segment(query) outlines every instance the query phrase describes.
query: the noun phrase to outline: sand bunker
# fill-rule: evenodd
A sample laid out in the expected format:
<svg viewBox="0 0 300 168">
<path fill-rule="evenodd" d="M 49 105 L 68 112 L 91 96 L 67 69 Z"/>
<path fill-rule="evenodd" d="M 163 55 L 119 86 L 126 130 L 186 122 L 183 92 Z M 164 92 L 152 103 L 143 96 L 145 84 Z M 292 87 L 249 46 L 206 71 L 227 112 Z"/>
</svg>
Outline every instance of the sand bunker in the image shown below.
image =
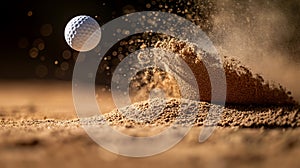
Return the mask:
<svg viewBox="0 0 300 168">
<path fill-rule="evenodd" d="M 130 86 L 131 99 L 133 104 L 124 108 L 115 110 L 102 116 L 96 116 L 82 120 L 89 123 L 99 124 L 107 121 L 110 125 L 119 126 L 125 126 L 125 128 L 151 126 L 163 126 L 173 124 L 185 125 L 202 126 L 211 108 L 221 108 L 216 105 L 211 103 L 211 84 L 207 69 L 201 59 L 205 52 L 200 53 L 196 53 L 197 49 L 195 45 L 185 41 L 180 41 L 174 38 L 166 37 L 158 40 L 153 44 L 146 44 L 142 41 L 138 47 L 143 48 L 150 46 L 169 51 L 178 54 L 188 65 L 193 72 L 199 88 L 200 100 L 182 100 L 179 89 L 178 84 L 173 76 L 162 70 L 157 68 L 151 68 L 141 71 L 133 77 Z M 252 73 L 250 69 L 237 60 L 226 56 L 221 56 L 226 77 L 227 88 L 226 105 L 221 115 L 221 119 L 216 120 L 218 126 L 225 127 L 266 128 L 285 127 L 300 127 L 300 120 L 299 107 L 292 97 L 290 92 L 285 90 L 285 88 L 279 84 L 269 82 L 264 80 L 262 76 L 257 74 Z M 160 97 L 154 98 L 150 96 L 156 88 L 164 91 L 166 99 Z M 183 113 L 179 110 L 183 105 L 187 107 L 187 112 L 196 114 L 195 116 L 187 117 L 181 117 Z M 155 104 L 154 111 L 149 113 L 150 104 Z M 206 66 L 215 66 L 209 64 Z"/>
<path fill-rule="evenodd" d="M 215 108 L 220 108 L 220 106 L 211 103 L 211 84 L 207 69 L 201 59 L 206 52 L 196 53 L 197 49 L 195 45 L 185 41 L 181 41 L 171 37 L 164 37 L 149 44 L 142 40 L 133 45 L 143 48 L 152 47 L 169 51 L 178 54 L 187 64 L 193 72 L 199 88 L 200 100 L 182 100 L 179 89 L 178 84 L 173 76 L 162 70 L 154 67 L 138 72 L 132 79 L 130 86 L 130 95 L 131 99 L 134 103 L 121 109 L 116 109 L 102 116 L 96 116 L 81 120 L 87 124 L 100 124 L 106 122 L 113 126 L 123 126 L 127 128 L 151 126 L 168 126 L 175 123 L 181 126 L 189 125 L 198 126 L 202 126 L 207 118 L 210 109 Z M 225 127 L 258 128 L 275 128 L 279 127 L 284 128 L 290 127 L 292 128 L 300 126 L 299 113 L 300 109 L 297 102 L 292 98 L 291 93 L 279 84 L 272 82 L 265 81 L 261 75 L 252 73 L 250 69 L 237 60 L 226 56 L 221 56 L 227 84 L 226 104 L 220 118 L 216 120 L 218 126 Z M 152 92 L 157 88 L 163 90 L 165 99 L 159 96 L 155 98 L 151 97 Z M 190 117 L 182 117 L 182 113 L 179 108 L 186 105 L 187 112 L 197 114 Z M 149 113 L 150 104 L 156 104 L 153 110 Z M 208 64 L 209 68 L 214 68 L 213 65 Z"/>
</svg>

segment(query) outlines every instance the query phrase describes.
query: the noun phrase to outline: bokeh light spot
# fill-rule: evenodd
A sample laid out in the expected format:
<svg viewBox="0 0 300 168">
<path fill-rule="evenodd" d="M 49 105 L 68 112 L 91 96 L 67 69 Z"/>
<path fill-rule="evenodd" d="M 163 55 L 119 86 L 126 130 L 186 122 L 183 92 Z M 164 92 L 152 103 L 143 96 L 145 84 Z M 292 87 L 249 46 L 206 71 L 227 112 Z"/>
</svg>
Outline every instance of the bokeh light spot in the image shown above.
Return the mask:
<svg viewBox="0 0 300 168">
<path fill-rule="evenodd" d="M 35 39 L 33 43 L 33 47 L 37 48 L 38 49 L 41 51 L 45 49 L 45 44 L 43 40 L 39 38 L 38 38 L 36 39 Z"/>
<path fill-rule="evenodd" d="M 146 8 L 149 8 L 147 9 L 151 8 L 151 4 L 149 2 L 147 5 L 146 3 Z"/>
<path fill-rule="evenodd" d="M 70 50 L 67 49 L 63 51 L 62 56 L 65 60 L 69 60 L 72 56 L 72 54 Z"/>
<path fill-rule="evenodd" d="M 127 5 L 123 7 L 123 13 L 126 14 L 134 13 L 136 11 L 134 7 L 135 6 L 129 5 Z"/>
<path fill-rule="evenodd" d="M 39 45 L 38 43 L 38 49 L 41 51 L 45 49 L 45 44 L 44 43 L 40 43 Z"/>
<path fill-rule="evenodd" d="M 40 30 L 41 35 L 47 37 L 45 36 L 50 36 L 52 34 L 53 30 L 53 28 L 51 24 L 46 24 L 42 25 L 42 26 Z"/>
<path fill-rule="evenodd" d="M 63 62 L 62 62 L 60 66 L 61 70 L 66 71 L 69 69 L 69 63 L 65 61 Z"/>
<path fill-rule="evenodd" d="M 31 58 L 37 58 L 39 54 L 39 50 L 36 48 L 34 47 L 29 50 L 29 54 Z"/>
<path fill-rule="evenodd" d="M 27 16 L 31 17 L 33 14 L 33 12 L 32 11 L 28 11 L 27 14 Z"/>
</svg>

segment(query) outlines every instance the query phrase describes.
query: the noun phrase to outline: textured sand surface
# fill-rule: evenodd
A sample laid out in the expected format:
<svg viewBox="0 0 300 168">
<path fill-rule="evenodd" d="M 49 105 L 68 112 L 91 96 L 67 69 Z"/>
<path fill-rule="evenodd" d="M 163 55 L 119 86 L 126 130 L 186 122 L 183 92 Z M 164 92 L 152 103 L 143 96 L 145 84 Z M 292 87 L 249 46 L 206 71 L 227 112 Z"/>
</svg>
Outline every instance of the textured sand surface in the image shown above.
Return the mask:
<svg viewBox="0 0 300 168">
<path fill-rule="evenodd" d="M 218 127 L 212 136 L 205 143 L 198 143 L 197 138 L 201 129 L 198 127 L 193 128 L 183 141 L 170 150 L 158 155 L 151 157 L 138 159 L 125 157 L 110 153 L 102 148 L 92 141 L 82 129 L 76 120 L 48 120 L 34 121 L 30 120 L 18 120 L 4 126 L 1 122 L 0 159 L 0 163 L 1 167 L 68 167 L 154 167 L 212 167 L 276 167 L 300 167 L 298 157 L 300 153 L 300 132 L 299 128 L 273 129 L 249 129 L 227 128 Z M 157 130 L 157 128 L 149 128 L 143 132 L 137 128 L 133 128 L 117 127 L 121 130 L 129 135 L 146 136 Z"/>
<path fill-rule="evenodd" d="M 99 86 L 96 92 L 99 107 L 104 115 L 97 115 L 79 119 L 76 114 L 72 100 L 71 83 L 56 81 L 0 81 L 0 168 L 13 167 L 31 168 L 40 167 L 72 167 L 76 168 L 87 167 L 172 167 L 176 168 L 187 167 L 237 168 L 250 167 L 287 167 L 296 168 L 300 167 L 299 157 L 300 153 L 300 106 L 294 101 L 292 93 L 279 84 L 267 81 L 260 74 L 255 74 L 241 62 L 228 56 L 220 55 L 225 73 L 227 86 L 226 107 L 210 104 L 212 87 L 207 69 L 214 69 L 214 58 L 204 51 L 196 52 L 197 48 L 194 44 L 151 32 L 132 36 L 118 42 L 104 58 L 99 67 L 99 72 L 95 82 L 109 85 L 113 72 L 118 64 L 130 53 L 143 48 L 152 47 L 169 51 L 179 55 L 189 65 L 195 76 L 199 88 L 200 96 L 199 100 L 179 100 L 180 94 L 174 77 L 159 69 L 152 68 L 139 72 L 130 83 L 130 96 L 135 103 L 117 110 L 107 87 Z M 256 63 L 261 60 L 260 66 L 264 69 L 265 64 L 275 64 L 263 72 L 271 71 L 274 79 L 294 81 L 298 71 L 291 70 L 281 72 L 288 64 L 284 64 L 276 56 L 281 54 L 288 55 L 285 43 L 293 43 L 293 38 L 284 39 L 285 36 L 293 36 L 294 30 L 289 30 L 287 23 L 293 21 L 274 11 L 268 2 L 260 3 L 251 1 L 242 3 L 233 1 L 231 2 L 204 0 L 171 1 L 159 0 L 147 4 L 146 8 L 176 13 L 188 19 L 206 32 L 211 32 L 213 39 L 231 55 L 236 54 L 237 58 L 247 57 L 253 57 Z M 129 158 L 108 152 L 94 142 L 83 129 L 82 126 L 96 126 L 100 131 L 105 122 L 122 133 L 133 136 L 151 136 L 157 134 L 175 124 L 177 129 L 188 126 L 194 126 L 184 139 L 170 150 L 155 156 L 144 158 Z M 198 142 L 199 133 L 203 130 L 203 125 L 207 124 L 206 119 L 210 114 L 217 127 L 210 138 L 202 144 Z M 168 100 L 158 98 L 147 100 L 155 87 L 164 91 Z M 210 113 L 209 109 L 218 109 L 220 113 L 220 118 Z M 132 5 L 124 6 L 124 13 L 130 12 Z M 204 57 L 213 60 L 205 66 Z M 278 74 L 291 73 L 287 79 Z M 268 59 L 257 59 L 262 55 L 266 55 Z M 37 72 L 37 76 L 44 76 L 42 72 Z M 278 67 L 274 73 L 271 67 Z M 285 3 L 292 7 L 295 3 Z M 297 82 L 292 82 L 297 90 Z M 265 3 L 269 5 L 260 8 Z M 108 140 L 114 143 L 114 138 Z"/>
<path fill-rule="evenodd" d="M 130 127 L 150 125 L 170 125 L 176 121 L 183 126 L 187 125 L 202 126 L 208 114 L 210 109 L 222 108 L 208 103 L 188 100 L 172 99 L 169 100 L 164 103 L 163 99 L 151 99 L 151 100 L 131 105 L 120 110 L 115 110 L 112 112 L 105 115 L 106 121 L 109 121 L 113 125 L 131 126 Z M 223 111 L 221 115 L 220 121 L 218 121 L 217 125 L 223 127 L 257 128 L 285 128 L 289 127 L 294 128 L 300 126 L 300 108 L 297 106 L 290 106 L 282 107 L 278 106 L 268 107 L 256 107 L 234 106 L 230 106 L 222 109 Z M 184 112 L 190 113 L 195 113 L 195 118 L 181 117 Z M 96 117 L 91 119 L 99 121 L 103 118 L 101 117 Z M 136 113 L 136 109 L 138 109 L 138 113 Z M 184 109 L 179 112 L 181 108 Z M 151 106 L 152 104 L 156 106 Z"/>
<path fill-rule="evenodd" d="M 45 81 L 21 81 L 13 82 L 1 81 L 0 86 L 1 95 L 0 120 L 0 167 L 26 167 L 30 168 L 37 167 L 153 167 L 255 167 L 300 167 L 298 157 L 300 153 L 300 133 L 297 107 L 247 107 L 229 107 L 224 110 L 223 117 L 213 135 L 203 143 L 198 143 L 198 137 L 202 127 L 195 126 L 183 141 L 170 150 L 156 156 L 138 159 L 119 156 L 111 153 L 98 146 L 82 129 L 73 107 L 70 83 Z M 162 117 L 148 126 L 136 125 L 130 120 L 120 124 L 121 118 L 116 111 L 104 115 L 113 119 L 111 123 L 117 129 L 132 136 L 147 136 L 158 132 L 163 129 L 167 128 L 174 116 L 169 113 L 162 114 Z M 194 105 L 198 105 L 204 112 L 198 114 L 199 120 L 195 123 L 201 124 L 207 110 L 211 105 L 194 101 Z M 169 111 L 175 110 L 178 100 L 172 99 L 169 103 Z M 95 122 L 100 116 L 96 116 L 87 120 L 97 125 L 102 122 Z M 251 122 L 261 118 L 267 122 L 260 125 Z M 133 105 L 142 108 L 147 107 L 147 102 Z M 37 87 L 44 92 L 36 92 Z M 163 120 L 169 118 L 169 121 Z M 105 103 L 110 106 L 109 102 Z"/>
<path fill-rule="evenodd" d="M 164 72 L 153 69 L 139 75 L 144 76 L 132 82 L 131 97 L 138 101 L 147 99 L 151 90 L 156 87 L 161 88 L 168 88 L 169 99 L 163 101 L 160 97 L 136 103 L 118 110 L 114 110 L 115 106 L 110 92 L 100 87 L 97 93 L 97 100 L 104 115 L 99 115 L 78 119 L 72 102 L 71 84 L 66 82 L 50 81 L 1 81 L 0 86 L 1 100 L 0 112 L 0 167 L 121 167 L 270 167 L 299 167 L 298 157 L 300 153 L 299 107 L 291 97 L 291 93 L 286 91 L 282 86 L 265 82 L 262 77 L 252 73 L 238 62 L 224 57 L 224 68 L 226 73 L 227 87 L 227 107 L 222 107 L 208 103 L 210 96 L 207 74 L 200 60 L 196 59 L 191 44 L 170 39 L 162 42 L 156 46 L 179 53 L 182 57 L 191 67 L 198 82 L 202 86 L 199 90 L 201 97 L 201 101 L 195 100 L 181 100 L 175 97 L 180 96 L 173 78 Z M 178 124 L 178 129 L 182 126 L 192 125 L 193 127 L 186 137 L 177 145 L 170 150 L 155 156 L 140 159 L 125 157 L 108 152 L 95 143 L 82 128 L 80 124 L 89 125 L 96 125 L 99 130 L 104 122 L 123 133 L 133 136 L 152 136 L 168 128 L 174 123 Z M 223 109 L 219 120 L 215 119 L 217 127 L 212 136 L 203 143 L 198 143 L 198 136 L 209 113 L 209 109 Z M 188 116 L 182 117 L 181 107 Z M 141 82 L 150 84 L 137 87 Z M 159 78 L 162 74 L 165 78 Z M 139 109 L 138 113 L 133 109 Z M 153 111 L 149 110 L 153 106 Z"/>
</svg>

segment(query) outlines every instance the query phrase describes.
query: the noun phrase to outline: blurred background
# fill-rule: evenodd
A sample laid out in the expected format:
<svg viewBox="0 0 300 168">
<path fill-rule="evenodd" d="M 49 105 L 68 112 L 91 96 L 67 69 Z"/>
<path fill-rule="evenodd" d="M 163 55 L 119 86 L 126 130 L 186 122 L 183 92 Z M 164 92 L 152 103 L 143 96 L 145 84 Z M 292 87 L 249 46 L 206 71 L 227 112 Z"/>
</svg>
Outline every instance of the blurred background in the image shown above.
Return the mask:
<svg viewBox="0 0 300 168">
<path fill-rule="evenodd" d="M 75 0 L 71 2 L 61 1 L 37 1 L 26 0 L 22 1 L 9 1 L 1 6 L 2 23 L 0 29 L 1 36 L 0 65 L 0 79 L 50 79 L 71 80 L 73 67 L 78 53 L 70 48 L 66 43 L 64 39 L 64 28 L 68 21 L 75 16 L 83 14 L 92 16 L 102 25 L 116 17 L 129 13 L 146 10 L 156 10 L 172 12 L 185 17 L 201 27 L 210 37 L 222 55 L 229 55 L 237 58 L 256 72 L 263 75 L 268 79 L 282 83 L 290 90 L 298 92 L 300 53 L 300 2 L 296 0 L 284 1 L 286 0 L 268 0 L 264 1 L 256 0 L 241 1 L 237 0 L 120 0 L 93 0 L 87 1 L 79 0 Z"/>
<path fill-rule="evenodd" d="M 122 15 L 138 11 L 153 10 L 167 11 L 184 16 L 189 9 L 191 14 L 193 7 L 187 8 L 187 2 L 191 6 L 193 1 L 145 0 L 94 0 L 90 1 L 76 0 L 71 2 L 53 1 L 47 1 L 40 2 L 27 0 L 25 1 L 11 1 L 1 7 L 1 12 L 4 20 L 1 29 L 1 47 L 0 78 L 11 79 L 36 78 L 49 79 L 57 79 L 70 80 L 74 63 L 76 59 L 77 52 L 68 47 L 64 39 L 64 29 L 69 20 L 78 15 L 89 15 L 93 17 L 102 25 L 111 20 Z M 212 9 L 204 7 L 211 5 L 209 0 L 201 2 L 203 10 L 208 11 Z M 207 16 L 203 15 L 199 20 Z"/>
<path fill-rule="evenodd" d="M 91 1 L 80 1 L 76 0 L 71 2 L 61 1 L 36 1 L 27 0 L 23 1 L 10 1 L 5 5 L 1 6 L 1 12 L 4 20 L 1 25 L 1 48 L 0 53 L 1 57 L 0 68 L 0 78 L 10 79 L 31 78 L 40 78 L 63 79 L 67 80 L 71 78 L 72 70 L 74 62 L 78 53 L 68 47 L 64 40 L 64 28 L 68 21 L 75 16 L 82 14 L 89 15 L 97 18 L 100 24 L 108 21 L 120 14 L 122 10 L 121 6 L 124 1 L 114 1 L 116 2 L 99 0 Z"/>
</svg>

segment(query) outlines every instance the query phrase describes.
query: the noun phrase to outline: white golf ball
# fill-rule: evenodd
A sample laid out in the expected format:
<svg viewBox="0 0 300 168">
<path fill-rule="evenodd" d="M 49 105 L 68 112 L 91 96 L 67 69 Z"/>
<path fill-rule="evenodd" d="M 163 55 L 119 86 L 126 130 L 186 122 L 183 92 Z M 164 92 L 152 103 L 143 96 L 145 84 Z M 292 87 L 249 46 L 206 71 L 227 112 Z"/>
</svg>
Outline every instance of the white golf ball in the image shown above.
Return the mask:
<svg viewBox="0 0 300 168">
<path fill-rule="evenodd" d="M 84 15 L 80 15 L 73 18 L 69 21 L 65 28 L 64 36 L 67 43 L 72 49 L 79 51 L 87 51 L 91 50 L 97 46 L 100 41 L 101 37 L 101 30 L 99 25 L 96 20 L 89 16 Z"/>
</svg>

